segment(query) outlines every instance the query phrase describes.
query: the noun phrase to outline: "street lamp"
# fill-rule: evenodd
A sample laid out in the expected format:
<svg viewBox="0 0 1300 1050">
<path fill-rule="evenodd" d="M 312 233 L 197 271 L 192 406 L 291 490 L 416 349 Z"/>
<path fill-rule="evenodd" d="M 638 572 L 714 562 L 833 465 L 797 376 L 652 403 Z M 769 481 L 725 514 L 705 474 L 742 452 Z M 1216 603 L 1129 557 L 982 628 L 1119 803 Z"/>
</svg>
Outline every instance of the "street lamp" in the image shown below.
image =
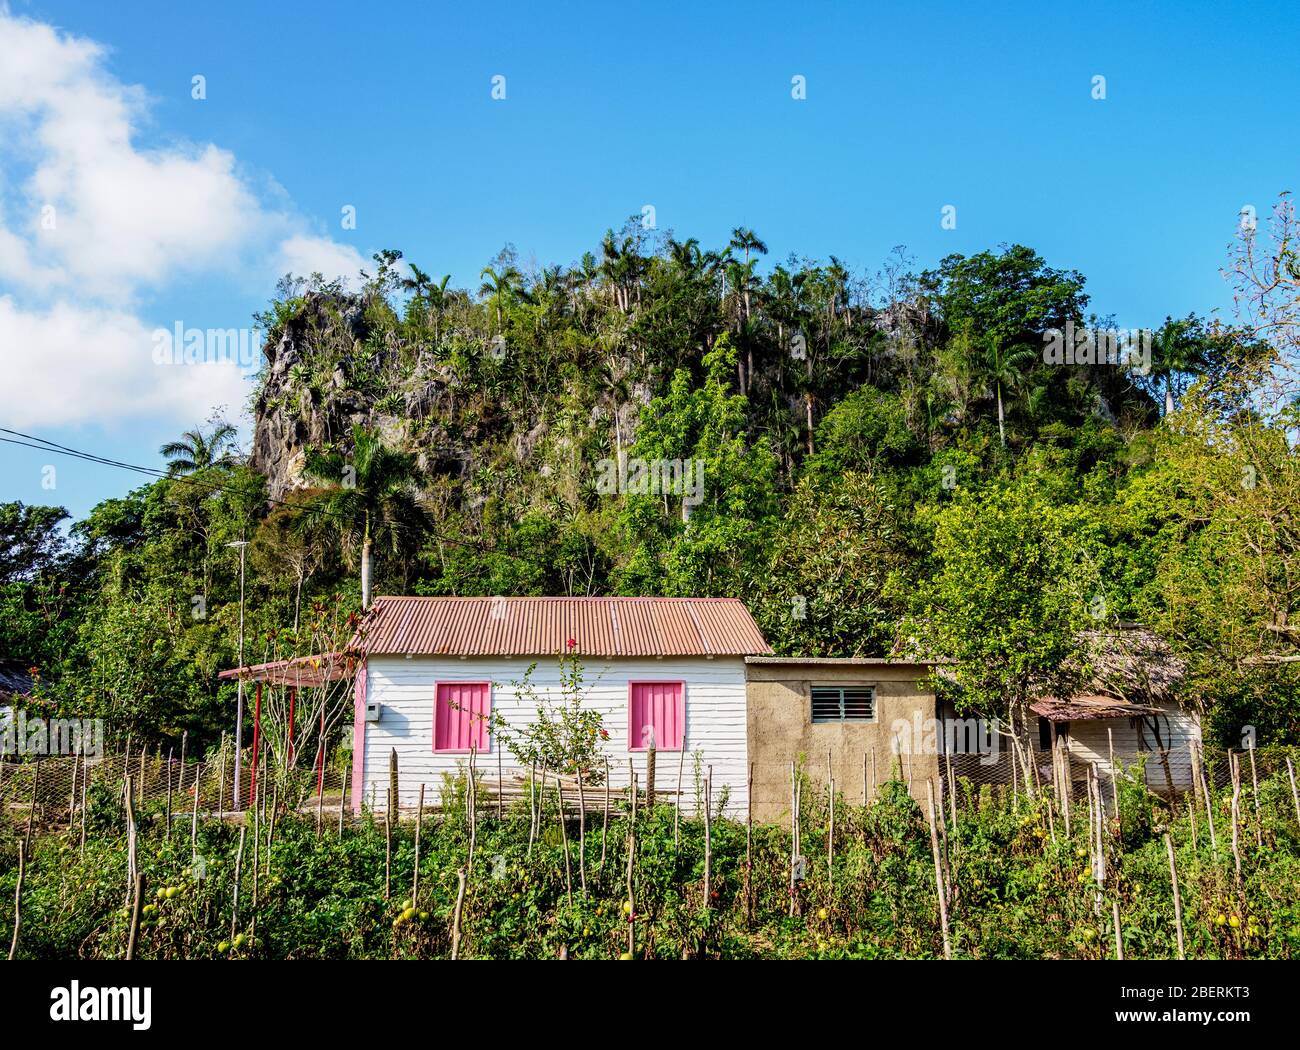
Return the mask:
<svg viewBox="0 0 1300 1050">
<path fill-rule="evenodd" d="M 242 727 L 244 708 L 244 678 L 241 672 L 237 678 L 237 712 L 234 736 L 235 746 L 234 767 L 233 802 L 234 810 L 239 811 L 241 804 L 241 772 Z M 244 663 L 244 601 L 245 579 L 245 550 L 249 541 L 241 540 L 226 544 L 227 547 L 238 548 L 240 556 L 240 595 L 239 618 L 238 667 L 242 670 Z"/>
</svg>

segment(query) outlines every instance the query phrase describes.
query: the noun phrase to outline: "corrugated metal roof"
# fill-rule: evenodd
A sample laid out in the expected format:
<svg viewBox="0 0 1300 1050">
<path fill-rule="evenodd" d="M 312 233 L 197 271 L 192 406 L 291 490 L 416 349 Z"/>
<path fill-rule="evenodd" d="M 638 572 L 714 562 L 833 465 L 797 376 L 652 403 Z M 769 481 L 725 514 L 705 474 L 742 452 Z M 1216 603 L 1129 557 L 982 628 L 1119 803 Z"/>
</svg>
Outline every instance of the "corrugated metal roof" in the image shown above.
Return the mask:
<svg viewBox="0 0 1300 1050">
<path fill-rule="evenodd" d="M 575 597 L 402 597 L 378 597 L 354 643 L 372 654 L 487 656 L 547 656 L 565 651 L 570 639 L 580 655 L 606 657 L 709 656 L 765 654 L 772 652 L 743 603 L 731 598 Z"/>
</svg>

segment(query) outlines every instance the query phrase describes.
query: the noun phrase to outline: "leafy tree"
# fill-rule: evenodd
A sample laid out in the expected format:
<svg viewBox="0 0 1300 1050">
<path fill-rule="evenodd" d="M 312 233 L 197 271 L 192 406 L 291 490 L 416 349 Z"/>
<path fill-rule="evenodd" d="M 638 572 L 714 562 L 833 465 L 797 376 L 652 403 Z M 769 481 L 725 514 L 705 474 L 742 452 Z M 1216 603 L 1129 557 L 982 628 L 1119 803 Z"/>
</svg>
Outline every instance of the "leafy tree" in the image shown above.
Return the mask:
<svg viewBox="0 0 1300 1050">
<path fill-rule="evenodd" d="M 339 450 L 313 450 L 304 461 L 307 474 L 330 488 L 311 501 L 301 519 L 303 528 L 316 528 L 326 524 L 339 533 L 349 558 L 360 556 L 362 608 L 369 609 L 371 595 L 372 553 L 377 543 L 383 551 L 396 555 L 412 552 L 418 545 L 423 529 L 428 527 L 427 515 L 415 492 L 419 476 L 414 455 L 387 446 L 377 433 L 357 425 L 352 429 L 352 452 L 349 457 Z"/>
<path fill-rule="evenodd" d="M 236 463 L 236 428 L 228 422 L 219 421 L 206 433 L 198 428 L 185 432 L 179 440 L 166 443 L 160 447 L 160 452 L 168 461 L 168 472 L 173 475 L 182 476 L 215 467 L 227 467 Z"/>
</svg>

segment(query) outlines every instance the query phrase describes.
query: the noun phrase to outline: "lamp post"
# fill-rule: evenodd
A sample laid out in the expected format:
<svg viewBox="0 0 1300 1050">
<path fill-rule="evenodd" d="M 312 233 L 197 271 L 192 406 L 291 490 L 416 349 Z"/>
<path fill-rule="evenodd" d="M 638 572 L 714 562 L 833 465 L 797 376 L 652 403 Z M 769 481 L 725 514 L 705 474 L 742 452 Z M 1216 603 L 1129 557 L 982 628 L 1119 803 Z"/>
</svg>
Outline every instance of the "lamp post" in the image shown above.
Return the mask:
<svg viewBox="0 0 1300 1050">
<path fill-rule="evenodd" d="M 241 781 L 242 765 L 241 761 L 242 727 L 244 708 L 244 679 L 242 673 L 237 677 L 237 711 L 234 736 L 235 746 L 233 788 L 233 806 L 237 812 L 241 807 Z M 245 581 L 245 550 L 249 541 L 242 540 L 229 543 L 226 546 L 238 548 L 240 557 L 240 591 L 238 657 L 238 667 L 242 670 L 244 663 L 244 603 Z"/>
</svg>

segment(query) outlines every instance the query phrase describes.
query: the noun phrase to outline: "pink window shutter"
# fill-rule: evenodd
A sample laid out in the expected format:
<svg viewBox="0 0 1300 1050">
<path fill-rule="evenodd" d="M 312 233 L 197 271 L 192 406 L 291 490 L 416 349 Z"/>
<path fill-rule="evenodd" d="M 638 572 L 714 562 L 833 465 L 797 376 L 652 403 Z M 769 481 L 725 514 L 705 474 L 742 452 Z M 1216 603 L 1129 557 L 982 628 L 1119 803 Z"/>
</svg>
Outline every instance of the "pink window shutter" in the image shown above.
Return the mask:
<svg viewBox="0 0 1300 1050">
<path fill-rule="evenodd" d="M 658 750 L 680 750 L 683 744 L 684 730 L 684 713 L 683 682 L 633 682 L 630 686 L 630 728 L 629 746 L 631 750 L 646 750 L 652 737 Z"/>
<path fill-rule="evenodd" d="M 434 751 L 468 752 L 472 749 L 479 751 L 487 750 L 488 735 L 487 717 L 490 710 L 490 683 L 440 683 L 437 687 L 434 734 Z"/>
</svg>

